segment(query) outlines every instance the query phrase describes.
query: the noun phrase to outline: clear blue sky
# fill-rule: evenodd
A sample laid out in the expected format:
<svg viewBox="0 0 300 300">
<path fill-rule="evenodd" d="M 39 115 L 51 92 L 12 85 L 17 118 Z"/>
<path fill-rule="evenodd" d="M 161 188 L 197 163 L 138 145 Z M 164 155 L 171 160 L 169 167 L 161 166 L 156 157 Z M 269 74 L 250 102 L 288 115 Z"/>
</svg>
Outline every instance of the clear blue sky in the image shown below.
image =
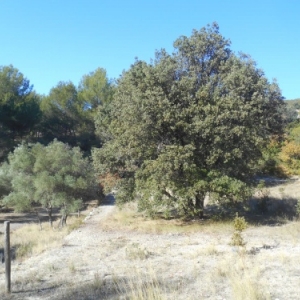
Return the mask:
<svg viewBox="0 0 300 300">
<path fill-rule="evenodd" d="M 68 0 L 0 0 L 0 65 L 12 65 L 20 70 L 30 81 L 38 93 L 46 94 L 60 81 L 72 81 L 76 86 L 83 75 L 101 67 L 106 69 L 109 78 L 118 78 L 123 70 L 127 70 L 137 57 L 148 62 L 153 58 L 156 49 L 164 48 L 172 53 L 174 40 L 182 35 L 189 36 L 193 29 L 199 29 L 214 21 L 219 24 L 221 34 L 232 41 L 232 50 L 250 54 L 270 80 L 276 78 L 284 96 L 288 99 L 300 98 L 300 0 L 254 0 L 250 1 L 234 0 Z"/>
</svg>

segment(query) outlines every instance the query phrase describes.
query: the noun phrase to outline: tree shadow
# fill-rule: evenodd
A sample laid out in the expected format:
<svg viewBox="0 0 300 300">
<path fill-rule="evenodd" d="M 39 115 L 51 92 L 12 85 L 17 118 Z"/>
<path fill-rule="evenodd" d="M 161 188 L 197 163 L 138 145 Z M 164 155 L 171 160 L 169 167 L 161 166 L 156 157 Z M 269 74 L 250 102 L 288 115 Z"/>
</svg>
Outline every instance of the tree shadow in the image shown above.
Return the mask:
<svg viewBox="0 0 300 300">
<path fill-rule="evenodd" d="M 101 202 L 101 206 L 111 206 L 115 205 L 115 197 L 113 193 L 109 193 L 111 194 L 107 194 L 103 200 Z"/>
<path fill-rule="evenodd" d="M 255 178 L 255 181 L 257 184 L 262 181 L 264 182 L 266 187 L 272 187 L 277 186 L 284 185 L 298 181 L 298 178 L 280 178 L 269 176 L 260 176 Z"/>
<path fill-rule="evenodd" d="M 16 258 L 16 247 L 11 247 L 10 252 L 11 261 L 14 261 Z M 5 262 L 4 248 L 0 248 L 0 264 L 4 264 Z"/>
<path fill-rule="evenodd" d="M 150 297 L 153 299 L 162 299 L 161 293 L 174 291 L 178 287 L 182 280 L 178 278 L 171 279 L 167 282 L 161 278 L 151 277 L 151 275 L 133 274 L 126 276 L 111 275 L 103 277 L 96 273 L 96 274 L 93 280 L 68 288 L 66 288 L 62 285 L 59 289 L 55 291 L 55 300 L 66 300 L 73 299 L 71 300 L 92 299 L 114 300 L 121 299 L 128 299 L 137 298 L 132 295 L 139 295 L 143 299 Z M 53 294 L 53 290 L 47 290 L 45 294 Z M 147 294 L 147 289 L 153 292 Z"/>
<path fill-rule="evenodd" d="M 296 207 L 298 199 L 291 197 L 287 197 L 283 199 L 279 199 L 274 197 L 266 197 L 262 199 L 260 198 L 251 198 L 247 203 L 234 205 L 230 206 L 214 205 L 207 205 L 205 212 L 208 219 L 216 221 L 228 221 L 233 219 L 236 215 L 237 212 L 239 216 L 243 216 L 249 224 L 254 225 L 261 225 L 274 226 L 283 225 L 290 221 L 297 219 L 297 212 Z"/>
<path fill-rule="evenodd" d="M 36 213 L 32 211 L 20 213 L 15 213 L 14 210 L 9 209 L 5 211 L 1 210 L 0 217 L 0 224 L 5 222 L 6 221 L 10 221 L 10 230 L 12 231 L 21 226 L 27 224 L 35 224 L 39 225 L 39 219 L 40 219 L 41 222 L 48 222 L 49 218 L 47 210 L 43 208 L 39 208 L 38 211 L 39 218 L 38 219 L 37 214 Z M 57 221 L 60 217 L 59 208 L 55 208 L 54 210 L 53 208 L 52 218 L 53 222 Z M 0 234 L 4 233 L 4 226 L 0 226 Z"/>
</svg>

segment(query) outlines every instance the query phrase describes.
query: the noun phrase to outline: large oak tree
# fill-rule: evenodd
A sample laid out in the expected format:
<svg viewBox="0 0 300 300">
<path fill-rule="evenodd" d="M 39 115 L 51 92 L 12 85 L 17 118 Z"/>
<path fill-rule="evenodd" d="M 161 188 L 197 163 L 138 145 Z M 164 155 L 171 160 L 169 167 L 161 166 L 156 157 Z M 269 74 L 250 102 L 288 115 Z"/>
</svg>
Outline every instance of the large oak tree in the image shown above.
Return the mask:
<svg viewBox="0 0 300 300">
<path fill-rule="evenodd" d="M 263 72 L 249 56 L 242 54 L 236 55 L 230 48 L 230 41 L 221 36 L 217 23 L 199 30 L 194 30 L 190 37 L 182 36 L 174 42 L 175 52 L 169 55 L 165 50 L 158 51 L 154 60 L 151 64 L 138 60 L 120 78 L 109 117 L 104 117 L 100 110 L 96 119 L 96 125 L 101 138 L 106 141 L 102 149 L 95 149 L 93 155 L 94 163 L 104 183 L 108 174 L 113 175 L 118 188 L 117 201 L 122 202 L 138 198 L 140 208 L 152 212 L 163 209 L 175 209 L 185 215 L 202 216 L 205 196 L 227 203 L 235 203 L 243 200 L 249 196 L 249 185 L 253 175 L 257 170 L 256 166 L 264 145 L 272 135 L 281 133 L 282 125 L 280 109 L 283 104 L 283 98 L 276 83 L 268 81 Z"/>
</svg>

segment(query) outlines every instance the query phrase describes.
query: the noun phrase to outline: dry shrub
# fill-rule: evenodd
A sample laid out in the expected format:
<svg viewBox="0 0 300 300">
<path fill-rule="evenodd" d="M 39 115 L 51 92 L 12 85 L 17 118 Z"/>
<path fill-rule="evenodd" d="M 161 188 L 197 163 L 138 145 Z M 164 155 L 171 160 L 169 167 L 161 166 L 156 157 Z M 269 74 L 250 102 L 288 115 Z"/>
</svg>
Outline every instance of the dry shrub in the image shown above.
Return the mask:
<svg viewBox="0 0 300 300">
<path fill-rule="evenodd" d="M 120 176 L 116 173 L 117 174 L 106 173 L 106 174 L 99 176 L 99 182 L 101 187 L 104 191 L 109 192 L 114 189 L 114 187 L 118 184 L 116 183 L 120 180 Z"/>
</svg>

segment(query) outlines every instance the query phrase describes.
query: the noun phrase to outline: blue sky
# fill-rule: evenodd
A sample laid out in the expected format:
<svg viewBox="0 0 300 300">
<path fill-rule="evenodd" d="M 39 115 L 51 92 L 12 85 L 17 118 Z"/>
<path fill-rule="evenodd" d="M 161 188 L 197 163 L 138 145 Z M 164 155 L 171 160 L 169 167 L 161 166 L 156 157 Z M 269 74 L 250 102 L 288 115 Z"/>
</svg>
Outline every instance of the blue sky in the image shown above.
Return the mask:
<svg viewBox="0 0 300 300">
<path fill-rule="evenodd" d="M 155 50 L 164 48 L 171 53 L 173 49 L 173 42 L 181 35 L 189 36 L 193 29 L 199 29 L 215 21 L 219 24 L 221 34 L 232 41 L 232 50 L 236 52 L 241 51 L 251 55 L 270 81 L 276 78 L 285 98 L 290 99 L 300 98 L 300 0 L 254 0 L 250 1 L 232 0 L 120 0 L 0 0 L 0 65 L 12 65 L 20 70 L 30 81 L 38 93 L 46 94 L 60 81 L 71 81 L 77 86 L 82 76 L 100 67 L 106 69 L 109 78 L 118 78 L 123 70 L 127 70 L 137 57 L 148 62 L 153 58 Z"/>
</svg>

